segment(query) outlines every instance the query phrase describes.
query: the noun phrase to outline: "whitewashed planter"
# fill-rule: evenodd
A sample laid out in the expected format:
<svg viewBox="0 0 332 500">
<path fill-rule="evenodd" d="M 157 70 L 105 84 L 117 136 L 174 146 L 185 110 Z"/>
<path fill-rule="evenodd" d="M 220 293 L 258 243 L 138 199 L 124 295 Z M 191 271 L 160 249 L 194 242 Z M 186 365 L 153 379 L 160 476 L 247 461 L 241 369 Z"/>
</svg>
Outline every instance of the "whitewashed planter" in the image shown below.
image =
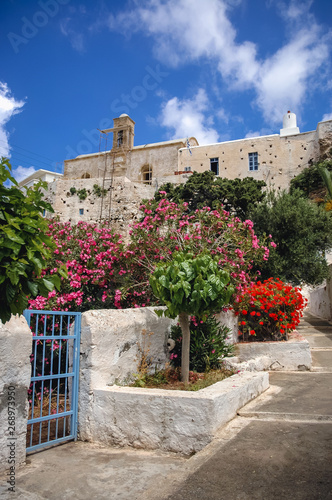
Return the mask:
<svg viewBox="0 0 332 500">
<path fill-rule="evenodd" d="M 310 348 L 308 341 L 296 332 L 289 333 L 289 340 L 277 342 L 261 342 L 239 343 L 235 345 L 235 352 L 237 357 L 234 361 L 233 366 L 244 369 L 255 370 L 269 370 L 302 371 L 311 369 L 312 363 Z M 228 360 L 225 361 L 229 365 Z"/>
<path fill-rule="evenodd" d="M 179 391 L 113 386 L 94 389 L 89 408 L 85 407 L 85 415 L 79 415 L 80 429 L 80 439 L 105 444 L 121 446 L 132 446 L 137 448 L 158 449 L 181 453 L 186 455 L 199 451 L 210 442 L 218 429 L 227 422 L 236 416 L 238 410 L 269 387 L 269 377 L 267 372 L 253 373 L 246 372 L 234 375 L 209 387 L 196 392 Z"/>
<path fill-rule="evenodd" d="M 125 387 L 119 385 L 137 371 L 138 343 L 142 341 L 142 331 L 154 332 L 149 341 L 149 354 L 155 366 L 162 369 L 168 359 L 167 339 L 172 322 L 167 318 L 158 318 L 154 312 L 155 308 L 149 308 L 118 310 L 99 310 L 83 313 L 82 324 L 79 402 L 79 439 L 106 444 L 164 450 L 188 454 L 198 451 L 211 441 L 217 429 L 233 418 L 240 408 L 267 389 L 269 384 L 268 373 L 243 373 L 235 375 L 198 392 L 174 391 Z M 216 318 L 230 328 L 229 343 L 237 340 L 237 319 L 232 311 L 219 314 Z"/>
</svg>

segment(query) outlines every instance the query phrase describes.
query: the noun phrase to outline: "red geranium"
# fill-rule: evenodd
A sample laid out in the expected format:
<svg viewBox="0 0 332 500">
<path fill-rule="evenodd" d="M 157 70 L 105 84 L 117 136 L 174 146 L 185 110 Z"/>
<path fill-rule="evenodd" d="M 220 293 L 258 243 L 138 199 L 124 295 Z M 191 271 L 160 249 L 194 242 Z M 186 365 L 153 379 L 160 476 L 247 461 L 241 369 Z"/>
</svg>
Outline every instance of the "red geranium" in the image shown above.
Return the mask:
<svg viewBox="0 0 332 500">
<path fill-rule="evenodd" d="M 263 282 L 258 281 L 240 295 L 238 303 L 234 305 L 234 309 L 239 313 L 239 326 L 242 333 L 243 340 L 249 340 L 262 341 L 287 339 L 287 331 L 294 330 L 299 323 L 302 313 L 307 301 L 301 294 L 300 288 L 284 283 L 279 279 L 271 278 Z"/>
</svg>

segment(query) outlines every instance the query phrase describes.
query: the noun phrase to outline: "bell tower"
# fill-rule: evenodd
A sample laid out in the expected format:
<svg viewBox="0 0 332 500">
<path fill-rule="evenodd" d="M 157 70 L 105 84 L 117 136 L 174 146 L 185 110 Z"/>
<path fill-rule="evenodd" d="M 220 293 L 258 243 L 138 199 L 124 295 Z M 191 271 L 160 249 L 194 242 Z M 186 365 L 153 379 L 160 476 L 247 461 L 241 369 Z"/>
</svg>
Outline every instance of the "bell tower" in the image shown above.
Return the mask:
<svg viewBox="0 0 332 500">
<path fill-rule="evenodd" d="M 103 134 L 113 133 L 113 139 L 112 148 L 109 154 L 111 164 L 105 167 L 104 178 L 107 170 L 111 176 L 125 176 L 127 172 L 128 162 L 128 155 L 134 146 L 134 132 L 135 122 L 126 114 L 121 114 L 120 117 L 112 119 L 114 124 L 113 128 L 103 130 L 99 131 Z"/>
<path fill-rule="evenodd" d="M 135 122 L 126 114 L 121 114 L 120 117 L 112 119 L 114 123 L 113 130 L 113 143 L 112 150 L 114 153 L 121 152 L 126 152 L 132 149 L 134 145 L 134 132 Z"/>
</svg>

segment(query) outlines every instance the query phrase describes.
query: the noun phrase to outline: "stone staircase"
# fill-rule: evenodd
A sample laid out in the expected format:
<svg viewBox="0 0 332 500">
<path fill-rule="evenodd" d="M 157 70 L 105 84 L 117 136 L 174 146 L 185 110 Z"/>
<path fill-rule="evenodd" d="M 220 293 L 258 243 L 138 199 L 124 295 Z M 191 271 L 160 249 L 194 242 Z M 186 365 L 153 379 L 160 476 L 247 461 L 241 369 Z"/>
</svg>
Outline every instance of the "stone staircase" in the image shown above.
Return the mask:
<svg viewBox="0 0 332 500">
<path fill-rule="evenodd" d="M 306 312 L 297 329 L 298 331 L 309 343 L 313 362 L 311 372 L 332 373 L 332 323 L 326 320 L 314 316 Z"/>
</svg>

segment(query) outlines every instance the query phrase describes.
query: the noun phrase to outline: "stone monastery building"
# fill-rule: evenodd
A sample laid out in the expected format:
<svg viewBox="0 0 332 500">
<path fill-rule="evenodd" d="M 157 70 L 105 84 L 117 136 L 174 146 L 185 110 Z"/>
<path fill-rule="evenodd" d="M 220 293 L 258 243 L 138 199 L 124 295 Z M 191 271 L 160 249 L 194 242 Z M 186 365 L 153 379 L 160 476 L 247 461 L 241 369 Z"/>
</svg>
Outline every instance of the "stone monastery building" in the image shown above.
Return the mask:
<svg viewBox="0 0 332 500">
<path fill-rule="evenodd" d="M 243 139 L 200 146 L 194 137 L 149 144 L 134 146 L 135 123 L 126 113 L 114 119 L 114 128 L 101 131 L 104 137 L 113 136 L 112 149 L 92 154 L 78 156 L 65 162 L 64 175 L 50 183 L 47 198 L 52 204 L 56 214 L 63 220 L 71 220 L 74 224 L 80 220 L 95 222 L 108 217 L 117 231 L 124 232 L 127 228 L 128 222 L 134 219 L 141 199 L 153 197 L 154 193 L 164 182 L 185 183 L 193 171 L 202 172 L 210 169 L 219 176 L 233 179 L 251 176 L 258 180 L 264 180 L 268 186 L 277 189 L 288 189 L 291 180 L 309 165 L 330 155 L 332 144 L 332 120 L 318 123 L 316 131 L 300 133 L 294 113 L 288 112 L 283 117 L 283 127 L 278 134 Z M 20 185 L 26 185 L 32 179 L 28 178 Z"/>
</svg>

